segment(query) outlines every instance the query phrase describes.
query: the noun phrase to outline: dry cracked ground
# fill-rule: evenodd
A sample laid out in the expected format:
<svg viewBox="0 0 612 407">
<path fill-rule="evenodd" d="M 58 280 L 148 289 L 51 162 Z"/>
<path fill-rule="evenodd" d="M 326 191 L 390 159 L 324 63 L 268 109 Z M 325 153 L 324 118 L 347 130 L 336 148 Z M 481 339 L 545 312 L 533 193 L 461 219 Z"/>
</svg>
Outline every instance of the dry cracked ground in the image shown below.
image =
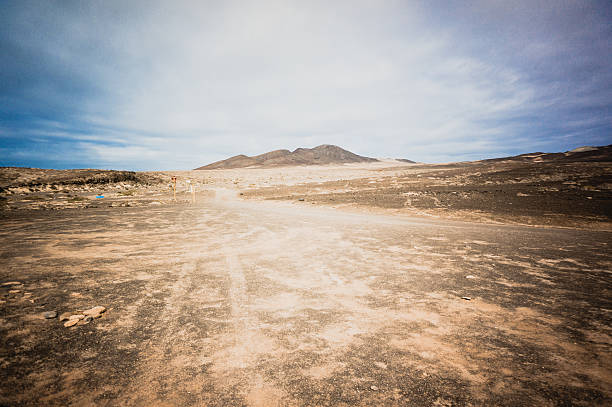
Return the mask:
<svg viewBox="0 0 612 407">
<path fill-rule="evenodd" d="M 418 218 L 394 214 L 344 210 L 302 202 L 243 199 L 234 185 L 219 185 L 194 204 L 169 202 L 168 194 L 157 205 L 6 211 L 0 219 L 0 283 L 20 282 L 1 286 L 0 405 L 324 406 L 383 405 L 437 406 L 490 405 L 510 406 L 605 405 L 612 403 L 612 284 L 610 247 L 612 232 L 604 230 L 473 223 L 437 218 Z M 75 312 L 98 305 L 108 308 L 100 320 L 66 329 L 57 318 L 44 319 L 43 311 Z"/>
</svg>

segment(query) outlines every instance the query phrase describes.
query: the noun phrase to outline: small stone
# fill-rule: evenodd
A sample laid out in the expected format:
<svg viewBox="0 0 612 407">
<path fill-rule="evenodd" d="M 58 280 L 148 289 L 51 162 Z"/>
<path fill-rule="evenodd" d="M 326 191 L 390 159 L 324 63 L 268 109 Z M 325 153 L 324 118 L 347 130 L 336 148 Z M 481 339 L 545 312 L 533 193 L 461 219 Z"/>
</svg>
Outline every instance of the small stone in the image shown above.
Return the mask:
<svg viewBox="0 0 612 407">
<path fill-rule="evenodd" d="M 48 311 L 43 313 L 43 317 L 46 319 L 53 319 L 53 318 L 57 317 L 57 312 L 55 311 Z"/>
<path fill-rule="evenodd" d="M 85 325 L 89 323 L 95 319 L 91 316 L 86 316 L 85 318 L 79 321 L 78 320 L 78 325 Z"/>
<path fill-rule="evenodd" d="M 375 365 L 380 368 L 383 369 L 387 369 L 387 364 L 386 364 L 382 362 L 374 362 L 374 366 Z"/>
<path fill-rule="evenodd" d="M 473 275 L 467 275 L 466 278 L 469 279 L 476 279 L 477 277 Z"/>
<path fill-rule="evenodd" d="M 17 281 L 12 281 L 3 283 L 2 282 L 2 286 L 7 286 L 22 285 L 22 283 Z"/>
<path fill-rule="evenodd" d="M 304 200 L 304 198 L 299 198 L 298 201 L 303 202 Z"/>
<path fill-rule="evenodd" d="M 12 289 L 14 290 L 9 290 L 9 294 L 15 294 L 21 292 L 21 290 Z"/>
<path fill-rule="evenodd" d="M 85 315 L 79 314 L 74 314 L 76 315 L 71 315 L 69 318 L 69 320 L 75 320 L 77 321 L 85 318 Z"/>
<path fill-rule="evenodd" d="M 61 321 L 65 321 L 70 319 L 70 317 L 72 314 L 68 312 L 64 312 L 59 316 L 59 320 Z"/>
<path fill-rule="evenodd" d="M 70 327 L 73 326 L 77 324 L 79 320 L 77 319 L 71 319 L 64 323 L 65 328 L 66 327 Z"/>
<path fill-rule="evenodd" d="M 472 300 L 471 299 L 471 297 L 464 296 L 462 297 L 461 298 L 468 301 Z"/>
<path fill-rule="evenodd" d="M 370 389 L 374 391 L 377 391 L 378 389 L 378 387 L 374 385 L 370 386 Z"/>
<path fill-rule="evenodd" d="M 90 309 L 83 311 L 83 314 L 87 316 L 91 316 L 94 318 L 100 318 L 102 313 L 106 312 L 106 308 L 102 306 L 97 306 Z"/>
</svg>

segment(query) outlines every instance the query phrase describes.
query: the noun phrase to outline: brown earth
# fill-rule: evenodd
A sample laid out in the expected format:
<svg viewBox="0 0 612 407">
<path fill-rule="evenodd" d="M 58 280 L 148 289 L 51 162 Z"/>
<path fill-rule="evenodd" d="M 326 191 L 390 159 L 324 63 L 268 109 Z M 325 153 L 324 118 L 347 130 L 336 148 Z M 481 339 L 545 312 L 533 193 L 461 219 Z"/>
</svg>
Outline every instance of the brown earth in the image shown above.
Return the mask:
<svg viewBox="0 0 612 407">
<path fill-rule="evenodd" d="M 0 405 L 209 405 L 213 406 L 376 405 L 508 405 L 609 405 L 612 401 L 612 269 L 609 200 L 610 160 L 592 158 L 584 159 L 538 156 L 486 162 L 427 166 L 389 161 L 344 165 L 135 174 L 139 179 L 105 183 L 53 183 L 43 179 L 29 186 L 19 182 L 4 185 L 5 206 L 0 213 L 0 285 L 0 305 Z M 67 328 L 56 318 L 44 319 L 43 311 L 76 313 L 99 304 L 109 309 L 92 323 Z M 564 192 L 575 198 L 552 195 L 563 203 L 543 210 L 519 204 L 522 197 L 539 206 L 554 192 Z M 396 206 L 393 192 L 410 193 L 410 205 Z M 573 228 L 494 224 L 490 222 L 556 224 Z M 168 184 L 171 174 L 179 177 L 176 203 Z M 456 221 L 449 207 L 481 223 Z M 463 201 L 442 198 L 454 189 L 465 194 Z M 431 190 L 446 207 L 426 203 Z M 501 204 L 508 200 L 519 208 L 514 212 Z M 578 205 L 578 199 L 599 204 Z M 364 197 L 350 202 L 348 196 Z"/>
<path fill-rule="evenodd" d="M 296 185 L 282 185 L 248 190 L 243 193 L 245 197 L 285 200 L 296 200 L 308 203 L 350 207 L 376 208 L 393 213 L 501 223 L 579 227 L 612 228 L 612 146 L 582 152 L 550 154 L 536 153 L 506 158 L 464 163 L 455 163 L 439 165 L 415 165 L 401 168 L 403 172 L 388 173 L 399 168 L 382 168 L 377 175 L 356 179 L 345 179 Z"/>
</svg>

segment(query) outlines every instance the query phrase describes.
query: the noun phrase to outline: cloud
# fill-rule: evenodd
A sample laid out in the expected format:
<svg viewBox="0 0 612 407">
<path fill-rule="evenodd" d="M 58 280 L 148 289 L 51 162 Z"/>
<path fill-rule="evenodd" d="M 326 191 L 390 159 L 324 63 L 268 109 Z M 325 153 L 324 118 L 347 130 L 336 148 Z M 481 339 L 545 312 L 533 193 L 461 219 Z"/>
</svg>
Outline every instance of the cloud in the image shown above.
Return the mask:
<svg viewBox="0 0 612 407">
<path fill-rule="evenodd" d="M 398 156 L 425 161 L 445 161 L 530 151 L 535 148 L 561 150 L 584 144 L 610 144 L 612 84 L 605 44 L 612 40 L 610 29 L 605 23 L 609 10 L 602 4 L 475 1 L 469 4 L 448 2 L 414 3 L 393 1 L 325 2 L 266 1 L 262 2 L 103 2 L 21 2 L 11 5 L 0 18 L 0 45 L 8 50 L 1 73 L 1 103 L 11 108 L 0 111 L 3 121 L 0 138 L 15 140 L 12 151 L 0 150 L 2 162 L 10 162 L 22 139 L 22 153 L 36 143 L 49 147 L 54 165 L 71 165 L 67 152 L 92 165 L 131 168 L 191 168 L 238 153 L 255 154 L 274 149 L 334 143 L 364 155 Z"/>
</svg>

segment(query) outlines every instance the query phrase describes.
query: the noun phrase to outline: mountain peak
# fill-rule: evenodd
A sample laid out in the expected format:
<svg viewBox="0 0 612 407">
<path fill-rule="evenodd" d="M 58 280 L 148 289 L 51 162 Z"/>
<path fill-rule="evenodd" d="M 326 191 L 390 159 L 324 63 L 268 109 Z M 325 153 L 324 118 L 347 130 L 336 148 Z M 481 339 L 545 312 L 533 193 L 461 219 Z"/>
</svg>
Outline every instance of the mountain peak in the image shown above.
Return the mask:
<svg viewBox="0 0 612 407">
<path fill-rule="evenodd" d="M 239 155 L 198 168 L 195 170 L 222 169 L 252 167 L 267 167 L 309 165 L 338 164 L 360 162 L 374 162 L 379 160 L 372 158 L 360 156 L 335 145 L 324 144 L 313 148 L 297 148 L 292 152 L 285 149 L 277 150 L 251 157 L 243 155 Z"/>
</svg>

